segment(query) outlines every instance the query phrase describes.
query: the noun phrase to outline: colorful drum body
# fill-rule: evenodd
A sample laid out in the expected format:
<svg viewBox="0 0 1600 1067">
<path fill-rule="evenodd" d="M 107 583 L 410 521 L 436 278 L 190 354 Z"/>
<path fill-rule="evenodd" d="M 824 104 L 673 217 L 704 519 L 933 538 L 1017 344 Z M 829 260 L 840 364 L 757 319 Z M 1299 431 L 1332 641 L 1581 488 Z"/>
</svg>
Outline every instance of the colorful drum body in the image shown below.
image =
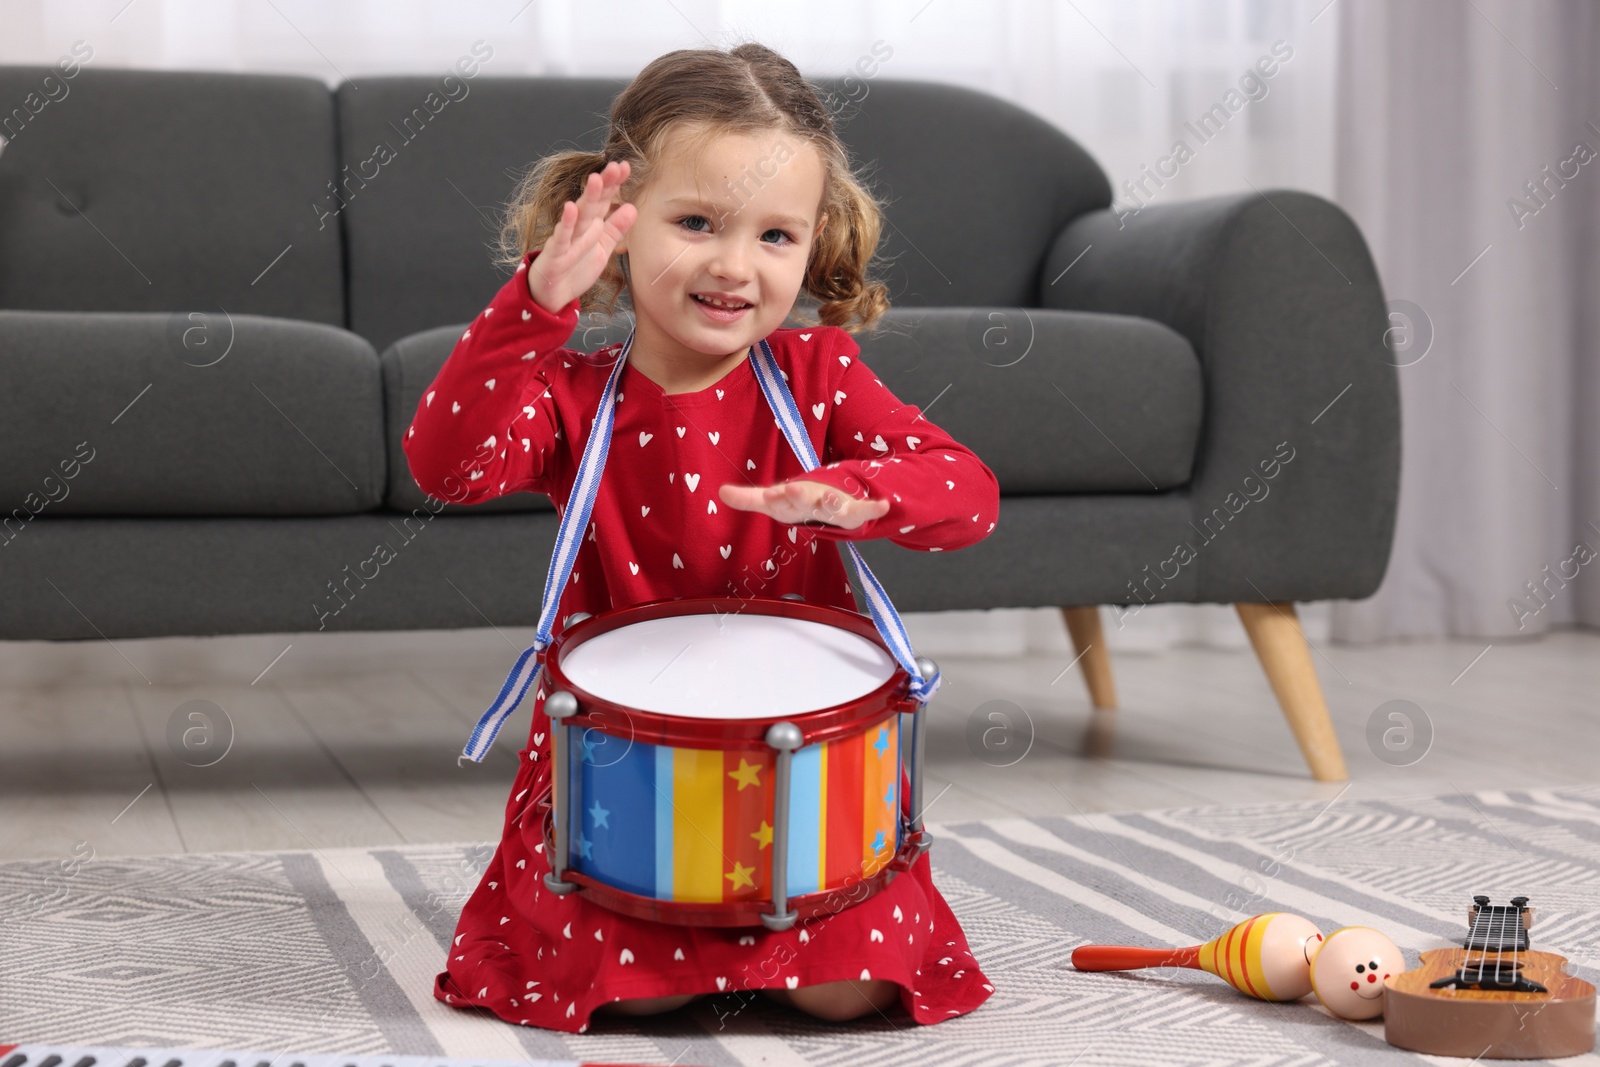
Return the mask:
<svg viewBox="0 0 1600 1067">
<path fill-rule="evenodd" d="M 908 694 L 909 677 L 884 645 L 870 618 L 846 610 L 783 599 L 684 598 L 637 605 L 577 621 L 555 638 L 544 659 L 545 711 L 553 718 L 553 788 L 541 814 L 553 868 L 547 883 L 556 892 L 576 890 L 615 910 L 657 921 L 714 926 L 766 925 L 781 930 L 803 917 L 848 906 L 875 893 L 926 848 L 926 835 L 903 813 L 908 764 L 921 771 L 915 745 L 902 745 L 901 713 L 921 714 Z"/>
</svg>

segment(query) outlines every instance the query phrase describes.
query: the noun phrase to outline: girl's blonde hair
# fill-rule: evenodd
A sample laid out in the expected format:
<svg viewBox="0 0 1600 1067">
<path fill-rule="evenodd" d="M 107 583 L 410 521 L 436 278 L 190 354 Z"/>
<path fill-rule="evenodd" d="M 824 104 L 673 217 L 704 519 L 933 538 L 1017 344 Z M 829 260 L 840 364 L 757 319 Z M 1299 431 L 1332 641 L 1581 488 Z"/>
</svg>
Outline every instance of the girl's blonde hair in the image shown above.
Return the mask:
<svg viewBox="0 0 1600 1067">
<path fill-rule="evenodd" d="M 580 199 L 588 176 L 612 161 L 629 161 L 631 174 L 621 190 L 622 201 L 636 202 L 669 138 L 688 137 L 691 149 L 723 134 L 788 134 L 815 147 L 825 167 L 821 211 L 829 221 L 813 244 L 801 290 L 817 301 L 815 321 L 854 333 L 871 327 L 889 307 L 887 287 L 867 274 L 878 245 L 883 219 L 882 205 L 852 171 L 847 151 L 817 93 L 788 59 L 762 45 L 748 41 L 729 50 L 685 49 L 668 53 L 649 63 L 612 102 L 605 143 L 601 152 L 564 151 L 541 158 L 521 179 L 509 204 L 499 240 L 500 263 L 514 267 L 532 249 L 542 247 L 560 220 L 563 203 Z M 627 281 L 615 256 L 590 291 L 580 298 L 580 310 L 613 314 Z"/>
</svg>

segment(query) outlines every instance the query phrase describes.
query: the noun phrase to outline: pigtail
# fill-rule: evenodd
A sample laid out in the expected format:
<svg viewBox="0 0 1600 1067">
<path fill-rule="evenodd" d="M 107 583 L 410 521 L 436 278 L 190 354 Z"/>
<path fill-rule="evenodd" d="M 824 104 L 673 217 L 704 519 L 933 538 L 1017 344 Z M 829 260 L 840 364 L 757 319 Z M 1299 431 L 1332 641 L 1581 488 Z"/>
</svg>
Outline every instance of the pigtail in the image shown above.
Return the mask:
<svg viewBox="0 0 1600 1067">
<path fill-rule="evenodd" d="M 589 175 L 603 169 L 608 161 L 605 153 L 568 150 L 545 156 L 533 165 L 520 180 L 506 209 L 498 242 L 496 263 L 514 269 L 527 253 L 544 245 L 548 241 L 560 220 L 564 202 L 580 200 Z M 580 312 L 601 311 L 606 315 L 614 314 L 617 298 L 625 291 L 627 281 L 615 256 L 591 289 L 580 298 Z"/>
<path fill-rule="evenodd" d="M 815 313 L 821 325 L 838 326 L 853 334 L 870 328 L 890 307 L 887 285 L 868 277 L 868 269 L 878 247 L 883 210 L 869 191 L 844 167 L 839 168 L 835 193 L 827 209 L 828 221 L 817 241 L 804 283 L 806 291 L 819 302 Z"/>
</svg>

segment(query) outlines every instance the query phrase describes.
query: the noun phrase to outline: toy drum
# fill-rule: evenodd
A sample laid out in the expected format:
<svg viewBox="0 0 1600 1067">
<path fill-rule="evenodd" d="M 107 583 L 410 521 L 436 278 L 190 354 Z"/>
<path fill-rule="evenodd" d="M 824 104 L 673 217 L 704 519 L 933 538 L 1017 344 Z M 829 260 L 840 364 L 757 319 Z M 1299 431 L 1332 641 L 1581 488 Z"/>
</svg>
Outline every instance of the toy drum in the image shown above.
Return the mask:
<svg viewBox="0 0 1600 1067">
<path fill-rule="evenodd" d="M 545 885 L 557 894 L 580 890 L 593 901 L 631 916 L 685 925 L 790 927 L 799 919 L 860 902 L 879 890 L 930 846 L 921 822 L 922 711 L 908 692 L 909 673 L 899 665 L 867 615 L 795 599 L 700 597 L 653 601 L 592 616 L 576 615 L 547 650 L 542 664 L 546 714 L 552 719 L 552 784 L 538 811 L 552 868 Z M 912 714 L 910 743 L 902 744 L 901 713 Z M 918 669 L 931 676 L 936 666 L 918 659 Z M 903 778 L 909 782 L 909 804 L 902 805 Z"/>
</svg>

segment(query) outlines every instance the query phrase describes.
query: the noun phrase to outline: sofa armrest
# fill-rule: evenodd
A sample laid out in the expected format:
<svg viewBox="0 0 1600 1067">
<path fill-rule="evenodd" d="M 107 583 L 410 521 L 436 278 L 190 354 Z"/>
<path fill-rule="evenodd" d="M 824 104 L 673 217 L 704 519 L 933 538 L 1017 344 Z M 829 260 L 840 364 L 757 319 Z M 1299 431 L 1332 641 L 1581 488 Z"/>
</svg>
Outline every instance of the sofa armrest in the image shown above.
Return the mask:
<svg viewBox="0 0 1600 1067">
<path fill-rule="evenodd" d="M 1188 489 L 1192 528 L 1183 534 L 1190 553 L 1174 545 L 1176 564 L 1160 561 L 1154 569 L 1194 566 L 1201 601 L 1224 602 L 1367 597 L 1379 586 L 1389 560 L 1397 507 L 1400 448 L 1398 375 L 1382 339 L 1388 323 L 1383 293 L 1364 238 L 1348 215 L 1325 198 L 1290 190 L 1272 190 L 1152 206 L 1122 220 L 1111 208 L 1085 213 L 1058 234 L 1040 277 L 1041 307 L 1138 315 L 1164 323 L 1187 338 L 1202 362 L 1205 404 L 1195 470 Z M 1141 573 L 1142 588 L 1156 594 L 1160 586 Z"/>
</svg>

